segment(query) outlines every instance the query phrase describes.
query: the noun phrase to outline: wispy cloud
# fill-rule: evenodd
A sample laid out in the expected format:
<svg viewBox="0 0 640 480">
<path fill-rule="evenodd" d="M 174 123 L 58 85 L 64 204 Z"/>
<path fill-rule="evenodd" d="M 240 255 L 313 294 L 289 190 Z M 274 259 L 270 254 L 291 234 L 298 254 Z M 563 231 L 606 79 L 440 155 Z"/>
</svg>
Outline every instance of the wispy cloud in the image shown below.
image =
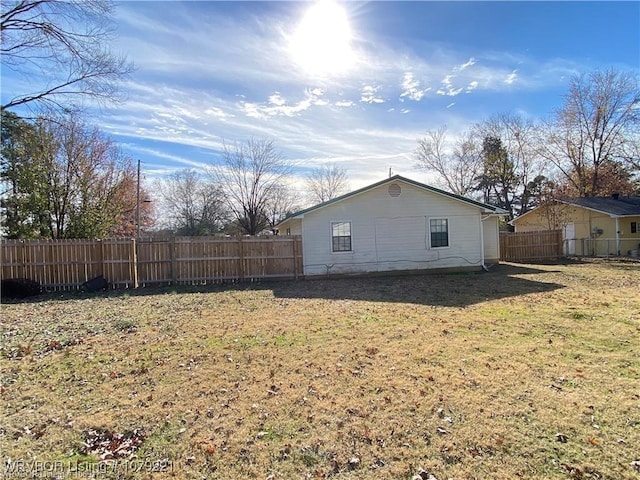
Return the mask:
<svg viewBox="0 0 640 480">
<path fill-rule="evenodd" d="M 454 88 L 452 81 L 456 76 L 454 75 L 448 75 L 441 81 L 441 87 L 438 89 L 437 94 L 447 96 L 456 96 L 463 91 L 463 87 Z"/>
<path fill-rule="evenodd" d="M 403 78 L 402 85 L 401 83 L 402 92 L 400 95 L 401 102 L 405 97 L 414 101 L 420 101 L 424 97 L 425 93 L 432 89 L 430 87 L 423 89 L 420 88 L 420 82 L 414 78 L 413 72 L 405 72 Z"/>
<path fill-rule="evenodd" d="M 372 104 L 373 103 L 377 104 L 378 103 L 385 103 L 385 99 L 378 95 L 378 91 L 380 90 L 381 86 L 366 85 L 362 87 L 362 88 L 360 101 L 366 103 Z"/>
<path fill-rule="evenodd" d="M 256 103 L 241 101 L 239 103 L 240 107 L 247 116 L 254 118 L 263 118 L 280 115 L 290 117 L 298 115 L 314 106 L 325 106 L 330 103 L 321 97 L 326 93 L 320 88 L 308 89 L 304 92 L 304 98 L 290 104 L 279 92 L 275 92 L 269 96 L 266 102 L 262 103 Z"/>
<path fill-rule="evenodd" d="M 477 88 L 479 84 L 477 81 L 471 81 L 467 86 L 465 90 L 466 93 L 470 93 L 471 92 Z"/>
<path fill-rule="evenodd" d="M 462 71 L 474 65 L 475 65 L 476 61 L 473 57 L 469 59 L 469 60 L 458 67 L 458 70 Z"/>
</svg>

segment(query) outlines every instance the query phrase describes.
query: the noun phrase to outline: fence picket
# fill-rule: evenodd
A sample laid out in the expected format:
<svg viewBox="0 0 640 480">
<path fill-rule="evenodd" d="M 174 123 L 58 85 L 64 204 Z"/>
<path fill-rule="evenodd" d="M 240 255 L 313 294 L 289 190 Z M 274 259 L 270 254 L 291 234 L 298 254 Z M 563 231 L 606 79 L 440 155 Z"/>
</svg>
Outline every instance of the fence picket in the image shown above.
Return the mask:
<svg viewBox="0 0 640 480">
<path fill-rule="evenodd" d="M 562 230 L 551 230 L 549 231 L 539 231 L 519 233 L 504 232 L 500 232 L 500 260 L 514 262 L 546 261 L 559 259 L 563 255 Z"/>
<path fill-rule="evenodd" d="M 51 290 L 80 289 L 83 283 L 98 275 L 104 276 L 114 288 L 154 285 L 220 283 L 228 281 L 254 281 L 265 278 L 297 278 L 302 275 L 302 244 L 300 235 L 277 237 L 250 237 L 240 238 L 198 237 L 176 237 L 168 239 L 153 239 L 53 240 L 3 240 L 0 244 L 0 278 L 29 278 L 38 282 L 44 287 Z"/>
</svg>

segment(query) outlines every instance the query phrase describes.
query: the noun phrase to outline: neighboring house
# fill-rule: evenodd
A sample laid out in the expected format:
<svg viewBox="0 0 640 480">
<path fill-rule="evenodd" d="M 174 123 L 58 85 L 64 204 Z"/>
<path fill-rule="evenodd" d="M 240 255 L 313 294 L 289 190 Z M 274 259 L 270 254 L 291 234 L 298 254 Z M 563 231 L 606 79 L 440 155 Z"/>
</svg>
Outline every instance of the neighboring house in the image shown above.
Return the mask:
<svg viewBox="0 0 640 480">
<path fill-rule="evenodd" d="M 640 197 L 628 197 L 615 195 L 608 197 L 591 197 L 566 199 L 547 206 L 537 207 L 511 221 L 516 233 L 545 230 L 562 229 L 563 235 L 565 254 L 570 255 L 600 256 L 621 255 L 637 256 L 640 242 Z"/>
<path fill-rule="evenodd" d="M 504 210 L 440 190 L 400 176 L 395 176 L 293 214 L 277 225 L 281 235 L 302 235 L 304 275 L 348 274 L 398 270 L 445 269 L 482 269 L 486 264 L 498 262 L 499 256 L 499 217 L 508 213 Z"/>
</svg>

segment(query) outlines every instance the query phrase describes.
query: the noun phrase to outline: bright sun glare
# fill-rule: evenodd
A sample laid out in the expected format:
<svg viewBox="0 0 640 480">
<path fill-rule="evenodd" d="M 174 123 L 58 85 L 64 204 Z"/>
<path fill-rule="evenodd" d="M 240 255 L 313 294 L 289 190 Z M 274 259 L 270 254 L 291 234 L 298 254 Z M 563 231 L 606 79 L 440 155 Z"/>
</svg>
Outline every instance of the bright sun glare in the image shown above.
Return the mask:
<svg viewBox="0 0 640 480">
<path fill-rule="evenodd" d="M 309 8 L 299 24 L 291 40 L 290 49 L 297 63 L 309 73 L 318 74 L 332 74 L 344 72 L 354 63 L 354 56 L 351 46 L 351 31 L 345 9 L 331 0 L 320 0 Z"/>
</svg>

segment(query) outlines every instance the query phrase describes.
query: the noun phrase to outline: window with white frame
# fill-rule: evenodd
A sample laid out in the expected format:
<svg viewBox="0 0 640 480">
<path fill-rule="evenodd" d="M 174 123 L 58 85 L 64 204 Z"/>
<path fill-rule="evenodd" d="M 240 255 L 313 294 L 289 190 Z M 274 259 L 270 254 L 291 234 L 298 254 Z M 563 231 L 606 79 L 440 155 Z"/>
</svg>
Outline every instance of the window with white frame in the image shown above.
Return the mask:
<svg viewBox="0 0 640 480">
<path fill-rule="evenodd" d="M 331 226 L 332 236 L 332 252 L 352 252 L 351 231 L 351 222 L 332 222 Z"/>
<path fill-rule="evenodd" d="M 434 218 L 429 220 L 430 242 L 430 248 L 439 248 L 448 247 L 449 243 L 448 220 L 445 218 Z"/>
</svg>

